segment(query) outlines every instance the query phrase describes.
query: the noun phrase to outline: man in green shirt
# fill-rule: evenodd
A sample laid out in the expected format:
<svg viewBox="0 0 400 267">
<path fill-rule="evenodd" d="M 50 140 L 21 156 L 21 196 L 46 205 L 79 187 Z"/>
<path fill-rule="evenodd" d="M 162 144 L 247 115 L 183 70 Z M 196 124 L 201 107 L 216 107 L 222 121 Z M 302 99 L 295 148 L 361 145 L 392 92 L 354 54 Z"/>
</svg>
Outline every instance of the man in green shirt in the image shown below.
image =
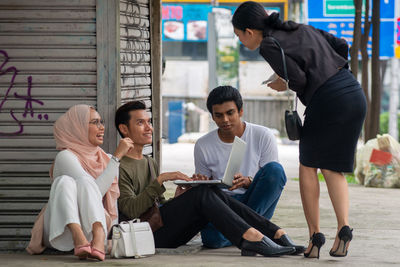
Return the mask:
<svg viewBox="0 0 400 267">
<path fill-rule="evenodd" d="M 164 182 L 171 180 L 190 180 L 188 176 L 180 172 L 170 172 L 159 174 L 157 164 L 153 158 L 144 156 L 143 151 L 144 146 L 152 143 L 152 133 L 153 131 L 150 117 L 143 102 L 135 101 L 121 107 L 116 113 L 115 122 L 117 129 L 122 137 L 130 137 L 134 144 L 134 148 L 130 150 L 120 161 L 119 174 L 119 180 L 120 196 L 118 200 L 118 205 L 120 212 L 120 217 L 125 218 L 137 218 L 153 205 L 156 199 L 162 204 L 166 202 L 163 194 L 165 191 Z M 152 167 L 156 177 L 151 177 L 151 172 L 148 166 Z"/>
</svg>

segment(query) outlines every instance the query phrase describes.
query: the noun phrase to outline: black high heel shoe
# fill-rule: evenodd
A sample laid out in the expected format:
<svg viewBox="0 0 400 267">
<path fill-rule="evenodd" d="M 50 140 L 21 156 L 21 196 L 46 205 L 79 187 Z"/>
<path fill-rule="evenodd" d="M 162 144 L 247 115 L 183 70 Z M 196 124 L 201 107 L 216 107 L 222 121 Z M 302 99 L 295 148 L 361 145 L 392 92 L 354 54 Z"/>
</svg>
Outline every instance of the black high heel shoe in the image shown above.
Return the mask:
<svg viewBox="0 0 400 267">
<path fill-rule="evenodd" d="M 304 253 L 304 257 L 309 258 L 318 258 L 319 260 L 320 252 L 320 248 L 324 245 L 325 241 L 325 237 L 323 233 L 314 233 L 310 238 L 311 243 L 312 241 L 312 246 L 309 252 L 308 253 Z"/>
<path fill-rule="evenodd" d="M 241 255 L 244 256 L 255 256 L 256 254 L 260 254 L 267 257 L 277 256 L 284 255 L 289 255 L 296 251 L 294 247 L 284 247 L 279 245 L 275 243 L 270 239 L 267 237 L 265 235 L 261 241 L 252 242 L 252 241 L 243 240 L 241 247 Z"/>
<path fill-rule="evenodd" d="M 352 233 L 353 229 L 352 229 L 348 226 L 343 226 L 339 232 L 338 234 L 339 240 L 340 238 L 339 244 L 336 250 L 333 251 L 331 248 L 330 253 L 329 251 L 330 256 L 337 257 L 343 257 L 347 256 L 348 251 L 346 247 L 347 247 L 347 243 L 351 241 L 353 236 L 352 237 Z"/>
<path fill-rule="evenodd" d="M 273 241 L 279 245 L 286 247 L 294 247 L 295 249 L 295 251 L 291 254 L 296 255 L 304 252 L 306 248 L 303 246 L 294 244 L 294 243 L 291 239 L 287 234 L 283 234 L 279 239 L 275 239 L 274 237 Z"/>
</svg>

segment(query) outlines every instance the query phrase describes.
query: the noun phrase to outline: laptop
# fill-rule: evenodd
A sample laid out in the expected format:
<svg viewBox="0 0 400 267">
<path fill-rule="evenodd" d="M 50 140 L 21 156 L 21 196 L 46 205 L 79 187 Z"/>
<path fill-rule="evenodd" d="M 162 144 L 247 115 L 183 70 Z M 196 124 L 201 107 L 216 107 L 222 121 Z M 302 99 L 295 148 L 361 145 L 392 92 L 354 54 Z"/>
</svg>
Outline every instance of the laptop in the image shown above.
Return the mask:
<svg viewBox="0 0 400 267">
<path fill-rule="evenodd" d="M 196 180 L 190 181 L 178 180 L 174 181 L 174 184 L 182 186 L 189 185 L 194 186 L 202 184 L 213 185 L 220 185 L 223 187 L 227 187 L 229 188 L 233 186 L 234 175 L 240 171 L 241 164 L 243 160 L 245 154 L 246 148 L 246 142 L 239 138 L 240 137 L 235 136 L 231 151 L 222 180 Z"/>
</svg>

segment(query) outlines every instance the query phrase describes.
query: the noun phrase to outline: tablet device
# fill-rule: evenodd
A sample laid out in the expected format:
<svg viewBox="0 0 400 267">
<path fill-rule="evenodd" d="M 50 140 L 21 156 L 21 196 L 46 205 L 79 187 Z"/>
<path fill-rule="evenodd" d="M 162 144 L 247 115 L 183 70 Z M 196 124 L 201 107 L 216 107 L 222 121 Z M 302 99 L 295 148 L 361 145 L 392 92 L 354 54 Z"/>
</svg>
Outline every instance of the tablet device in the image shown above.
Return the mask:
<svg viewBox="0 0 400 267">
<path fill-rule="evenodd" d="M 222 185 L 226 187 L 230 187 L 233 185 L 232 182 L 236 173 L 239 173 L 240 169 L 246 150 L 246 142 L 236 136 L 235 137 L 227 164 L 225 170 L 223 178 L 220 180 L 196 180 L 190 181 L 178 180 L 174 181 L 174 184 L 179 185 L 188 185 L 211 184 L 218 184 Z"/>
</svg>

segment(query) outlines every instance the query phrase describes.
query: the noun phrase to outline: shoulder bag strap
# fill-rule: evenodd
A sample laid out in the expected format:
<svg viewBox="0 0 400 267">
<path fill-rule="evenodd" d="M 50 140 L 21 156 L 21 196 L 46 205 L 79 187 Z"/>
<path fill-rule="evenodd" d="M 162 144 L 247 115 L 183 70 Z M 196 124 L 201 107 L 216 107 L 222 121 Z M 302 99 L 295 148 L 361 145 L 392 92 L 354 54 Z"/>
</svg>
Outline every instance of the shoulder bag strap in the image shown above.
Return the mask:
<svg viewBox="0 0 400 267">
<path fill-rule="evenodd" d="M 117 250 L 118 242 L 122 241 L 122 236 L 121 238 L 122 233 L 121 232 L 121 227 L 120 229 L 119 225 L 115 225 L 111 228 L 112 234 L 112 245 L 111 254 L 110 252 L 111 257 L 116 258 L 122 257 L 120 256 L 122 255 L 117 254 Z M 116 230 L 117 229 L 119 230 Z"/>
<path fill-rule="evenodd" d="M 288 105 L 289 109 L 293 109 L 292 104 L 290 100 L 289 89 L 288 85 L 289 81 L 288 77 L 286 60 L 284 51 L 280 45 L 280 44 L 274 37 L 270 36 L 269 37 L 278 47 L 281 51 L 283 67 L 284 74 L 284 78 L 286 82 L 287 95 L 288 99 Z M 295 102 L 295 106 L 294 110 L 297 110 L 297 94 L 296 96 Z"/>
<path fill-rule="evenodd" d="M 137 248 L 136 235 L 132 219 L 130 222 L 129 220 L 130 230 L 130 234 L 132 242 L 133 251 L 134 255 L 135 258 L 139 258 L 141 256 L 139 255 L 138 254 Z"/>
<path fill-rule="evenodd" d="M 148 165 L 151 175 L 151 179 L 154 180 L 157 178 L 154 172 L 151 162 L 151 158 L 149 156 L 145 155 L 146 159 L 147 157 Z M 158 207 L 159 203 L 158 196 L 155 200 L 155 205 L 157 205 Z"/>
<path fill-rule="evenodd" d="M 147 158 L 149 170 L 150 170 L 152 180 L 155 180 L 156 178 L 156 176 L 152 167 L 151 160 L 149 156 L 144 156 Z"/>
<path fill-rule="evenodd" d="M 116 238 L 115 238 L 113 234 L 114 239 L 113 237 L 112 244 L 111 255 L 112 257 L 116 257 L 116 254 L 115 254 L 117 246 L 117 242 L 118 242 Z"/>
</svg>

